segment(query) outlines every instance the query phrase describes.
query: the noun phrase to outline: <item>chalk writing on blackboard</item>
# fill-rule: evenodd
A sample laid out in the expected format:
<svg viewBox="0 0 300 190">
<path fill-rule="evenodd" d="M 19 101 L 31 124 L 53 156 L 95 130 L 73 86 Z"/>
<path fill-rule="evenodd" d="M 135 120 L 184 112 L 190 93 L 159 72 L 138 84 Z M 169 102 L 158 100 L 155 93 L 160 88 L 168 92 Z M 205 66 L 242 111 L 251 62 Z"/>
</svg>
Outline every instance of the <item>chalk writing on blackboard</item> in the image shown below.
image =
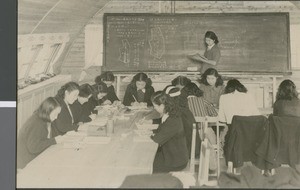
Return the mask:
<svg viewBox="0 0 300 190">
<path fill-rule="evenodd" d="M 119 60 L 123 63 L 125 63 L 128 67 L 128 65 L 130 62 L 130 44 L 127 39 L 123 39 L 122 41 L 122 45 L 120 49 L 119 48 L 120 53 Z"/>
</svg>

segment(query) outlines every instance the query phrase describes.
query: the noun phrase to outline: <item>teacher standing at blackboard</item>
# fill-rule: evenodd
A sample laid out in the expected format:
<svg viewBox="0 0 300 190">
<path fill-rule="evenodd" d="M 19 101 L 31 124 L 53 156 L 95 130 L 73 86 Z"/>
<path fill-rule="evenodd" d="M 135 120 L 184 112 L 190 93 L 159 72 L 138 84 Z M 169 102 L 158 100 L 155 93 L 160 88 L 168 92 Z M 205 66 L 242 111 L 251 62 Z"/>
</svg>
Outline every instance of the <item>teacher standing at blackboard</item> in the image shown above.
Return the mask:
<svg viewBox="0 0 300 190">
<path fill-rule="evenodd" d="M 206 48 L 204 53 L 204 57 L 202 56 L 198 57 L 198 58 L 201 62 L 201 73 L 203 73 L 209 68 L 216 68 L 221 56 L 221 54 L 220 50 L 218 46 L 219 41 L 217 35 L 212 31 L 208 31 L 205 33 L 205 37 L 204 40 Z"/>
</svg>

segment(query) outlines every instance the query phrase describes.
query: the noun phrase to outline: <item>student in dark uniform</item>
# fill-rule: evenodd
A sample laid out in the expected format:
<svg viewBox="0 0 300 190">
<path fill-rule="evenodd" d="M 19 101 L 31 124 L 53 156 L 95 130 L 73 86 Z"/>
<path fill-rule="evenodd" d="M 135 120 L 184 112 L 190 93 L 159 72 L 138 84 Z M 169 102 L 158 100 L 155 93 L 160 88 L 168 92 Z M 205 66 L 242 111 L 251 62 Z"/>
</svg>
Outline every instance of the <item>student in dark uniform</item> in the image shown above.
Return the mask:
<svg viewBox="0 0 300 190">
<path fill-rule="evenodd" d="M 100 82 L 98 83 L 94 85 L 93 84 L 94 93 L 95 91 L 96 106 L 103 105 L 110 105 L 112 104 L 110 100 L 109 100 L 107 96 L 108 92 L 108 89 L 105 83 L 104 82 Z"/>
<path fill-rule="evenodd" d="M 130 84 L 127 86 L 123 101 L 123 104 L 126 106 L 136 106 L 140 104 L 141 103 L 146 103 L 148 107 L 149 106 L 152 106 L 151 97 L 151 96 L 154 92 L 154 88 L 150 85 L 152 85 L 152 82 L 150 78 L 144 73 L 137 73 L 133 78 Z"/>
<path fill-rule="evenodd" d="M 107 98 L 110 102 L 114 104 L 114 103 L 119 101 L 119 99 L 116 94 L 115 92 L 115 88 L 114 88 L 113 84 L 115 80 L 115 77 L 111 71 L 106 71 L 99 76 L 95 78 L 95 83 L 97 84 L 101 84 L 101 82 L 105 83 L 107 87 Z"/>
<path fill-rule="evenodd" d="M 170 96 L 161 91 L 153 93 L 151 99 L 155 110 L 162 115 L 162 122 L 155 131 L 153 130 L 154 135 L 151 136 L 153 141 L 159 144 L 159 147 L 155 156 L 153 167 L 153 173 L 164 172 L 177 171 L 181 170 L 185 168 L 188 162 L 189 157 L 186 143 L 185 134 L 178 106 Z"/>
<path fill-rule="evenodd" d="M 88 122 L 92 120 L 93 116 L 91 116 L 92 109 L 89 109 L 89 106 L 86 106 L 87 103 L 92 96 L 93 92 L 93 87 L 88 84 L 84 84 L 80 86 L 79 91 L 78 99 L 71 105 L 70 106 L 71 110 L 73 114 L 74 120 L 75 120 L 74 123 L 78 123 L 79 125 L 82 123 Z"/>
<path fill-rule="evenodd" d="M 169 85 L 162 91 L 167 94 L 172 98 L 173 98 L 175 103 L 179 106 L 180 116 L 182 120 L 185 133 L 185 135 L 187 143 L 187 147 L 189 151 L 189 157 L 191 153 L 192 131 L 193 129 L 193 124 L 196 122 L 192 112 L 190 110 L 187 103 L 187 99 L 186 96 L 182 96 L 181 93 L 180 89 L 174 86 L 170 85 Z"/>
<path fill-rule="evenodd" d="M 17 142 L 17 168 L 20 169 L 24 168 L 28 163 L 50 146 L 57 143 L 61 143 L 61 136 L 57 136 L 54 138 L 50 136 L 51 125 L 49 124 L 54 121 L 57 117 L 61 110 L 59 102 L 53 97 L 49 97 L 41 103 L 39 107 L 33 114 L 25 123 L 23 127 L 20 129 Z"/>
<path fill-rule="evenodd" d="M 276 97 L 276 102 L 274 103 L 273 110 L 273 114 L 276 116 L 291 116 L 300 117 L 300 100 L 298 97 L 298 93 L 295 85 L 292 81 L 287 79 L 287 80 L 282 81 L 280 85 L 279 86 L 278 91 Z"/>
<path fill-rule="evenodd" d="M 62 86 L 60 90 L 58 92 L 56 96 L 56 98 L 60 104 L 61 106 L 61 111 L 56 120 L 51 124 L 52 128 L 52 132 L 51 136 L 54 137 L 60 135 L 64 135 L 66 132 L 79 129 L 78 128 L 78 124 L 76 124 L 74 119 L 73 114 L 70 108 L 70 105 L 74 103 L 77 100 L 79 92 L 79 86 L 77 83 L 73 82 L 69 82 Z"/>
</svg>

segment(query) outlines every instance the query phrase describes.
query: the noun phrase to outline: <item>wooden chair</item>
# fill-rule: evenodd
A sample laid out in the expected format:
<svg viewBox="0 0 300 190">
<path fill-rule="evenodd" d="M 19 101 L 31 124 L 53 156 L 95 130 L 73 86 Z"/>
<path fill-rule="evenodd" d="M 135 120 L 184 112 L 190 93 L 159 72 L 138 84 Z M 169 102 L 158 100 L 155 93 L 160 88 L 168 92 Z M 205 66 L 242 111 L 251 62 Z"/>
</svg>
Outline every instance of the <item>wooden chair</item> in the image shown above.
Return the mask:
<svg viewBox="0 0 300 190">
<path fill-rule="evenodd" d="M 208 123 L 215 123 L 217 127 L 217 134 L 220 134 L 219 133 L 219 127 L 220 125 L 218 121 L 218 117 L 210 117 L 206 116 L 208 117 L 195 117 L 196 123 L 193 124 L 192 140 L 191 151 L 191 157 L 189 165 L 189 170 L 191 173 L 195 173 L 195 165 L 199 165 L 198 175 L 198 179 L 199 185 L 204 185 L 213 186 L 217 185 L 215 180 L 211 181 L 208 180 L 209 176 L 216 176 L 218 179 L 220 172 L 219 150 L 219 136 L 217 135 L 217 144 L 213 145 L 209 142 L 208 138 L 205 135 L 208 127 Z M 213 150 L 217 152 L 217 173 L 214 175 L 209 175 L 209 159 L 210 151 Z M 195 157 L 196 137 L 196 131 L 197 133 L 198 132 L 200 136 L 200 130 L 202 130 L 204 135 L 202 138 L 201 146 L 200 159 L 196 159 Z M 204 123 L 203 128 L 201 128 L 197 131 L 197 128 L 196 124 L 199 123 Z"/>
</svg>

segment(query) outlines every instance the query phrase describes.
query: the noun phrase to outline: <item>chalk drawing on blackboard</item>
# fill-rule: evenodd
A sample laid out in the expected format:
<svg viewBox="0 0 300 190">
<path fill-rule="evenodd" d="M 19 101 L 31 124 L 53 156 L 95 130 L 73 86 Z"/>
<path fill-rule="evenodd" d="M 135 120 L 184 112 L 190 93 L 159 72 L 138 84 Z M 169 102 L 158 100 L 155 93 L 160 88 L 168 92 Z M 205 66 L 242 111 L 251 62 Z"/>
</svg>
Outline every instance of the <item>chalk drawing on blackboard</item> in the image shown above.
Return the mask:
<svg viewBox="0 0 300 190">
<path fill-rule="evenodd" d="M 165 42 L 163 34 L 161 31 L 160 27 L 150 28 L 150 38 L 149 42 L 150 48 L 150 55 L 151 55 L 156 58 L 160 59 L 165 52 Z"/>
<path fill-rule="evenodd" d="M 154 60 L 148 61 L 148 68 L 151 69 L 166 69 L 167 67 L 166 61 L 164 60 L 160 60 L 156 58 L 152 59 Z"/>
<path fill-rule="evenodd" d="M 128 40 L 127 39 L 123 39 L 122 42 L 122 47 L 120 48 L 119 49 L 120 54 L 119 59 L 122 63 L 124 63 L 128 66 L 129 66 L 130 60 L 130 44 Z"/>
<path fill-rule="evenodd" d="M 222 39 L 222 44 L 221 42 L 219 46 L 223 49 L 235 49 L 237 48 L 239 43 L 241 42 L 239 41 L 245 37 L 242 36 L 246 35 L 247 31 L 246 29 L 242 29 L 242 30 L 231 31 L 226 38 Z"/>
</svg>

